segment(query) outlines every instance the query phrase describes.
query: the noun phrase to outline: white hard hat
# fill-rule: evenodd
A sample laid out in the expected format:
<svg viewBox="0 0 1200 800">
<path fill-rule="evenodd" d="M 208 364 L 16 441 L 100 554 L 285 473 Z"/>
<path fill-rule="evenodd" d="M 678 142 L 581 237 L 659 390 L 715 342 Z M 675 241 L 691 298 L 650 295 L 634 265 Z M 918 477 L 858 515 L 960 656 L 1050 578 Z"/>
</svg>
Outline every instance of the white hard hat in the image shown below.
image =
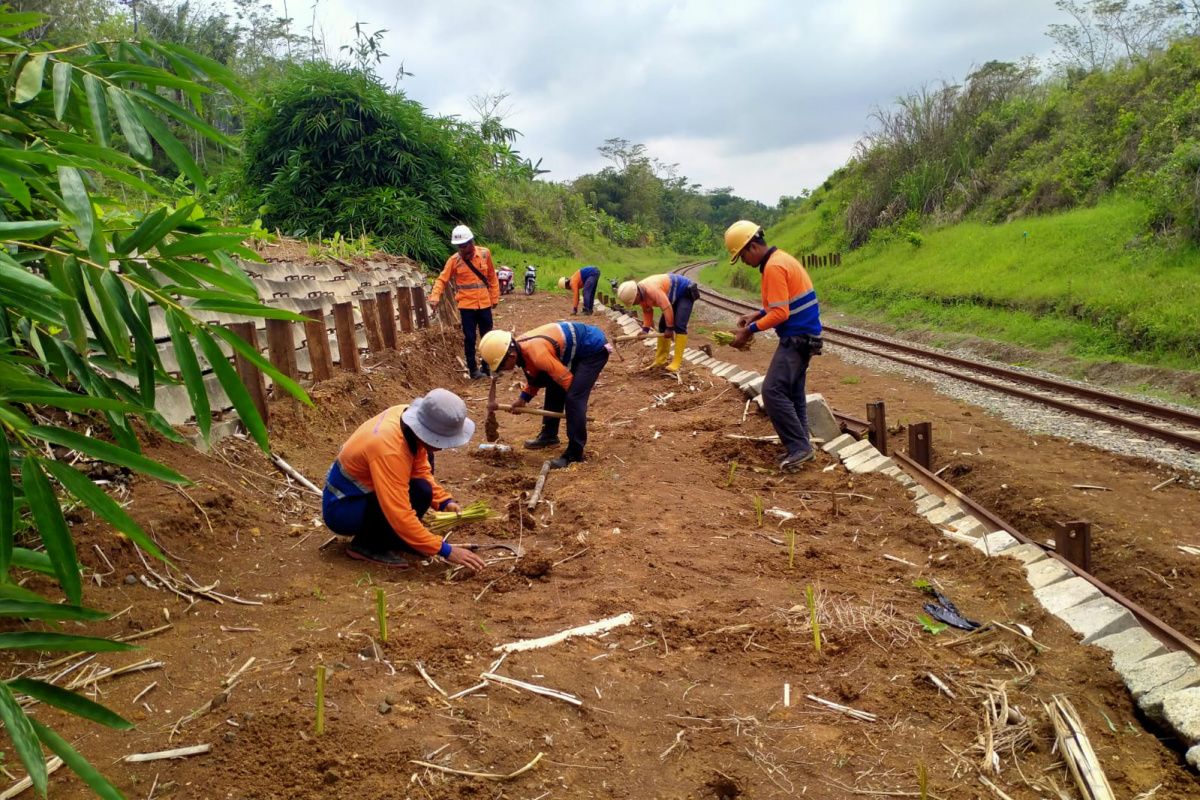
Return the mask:
<svg viewBox="0 0 1200 800">
<path fill-rule="evenodd" d="M 451 244 L 457 246 L 465 244 L 473 240 L 474 236 L 469 227 L 465 225 L 458 225 L 453 229 L 451 237 Z"/>
<path fill-rule="evenodd" d="M 628 305 L 635 302 L 638 294 L 638 286 L 637 281 L 629 280 L 621 283 L 617 290 L 618 299 L 624 304 Z"/>
</svg>

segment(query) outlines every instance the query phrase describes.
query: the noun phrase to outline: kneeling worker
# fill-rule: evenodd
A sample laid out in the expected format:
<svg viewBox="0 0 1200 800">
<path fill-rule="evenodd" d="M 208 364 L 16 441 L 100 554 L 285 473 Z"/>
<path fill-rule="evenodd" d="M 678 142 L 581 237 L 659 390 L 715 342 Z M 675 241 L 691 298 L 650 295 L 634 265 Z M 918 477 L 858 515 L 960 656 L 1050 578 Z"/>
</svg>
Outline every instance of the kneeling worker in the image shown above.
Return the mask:
<svg viewBox="0 0 1200 800">
<path fill-rule="evenodd" d="M 577 314 L 580 308 L 580 296 L 582 292 L 583 306 L 583 313 L 589 315 L 593 314 L 594 299 L 600 275 L 599 267 L 589 265 L 582 268 L 569 277 L 563 277 L 559 279 L 559 288 L 564 289 L 570 288 L 574 291 L 572 313 Z"/>
<path fill-rule="evenodd" d="M 724 234 L 731 265 L 739 259 L 761 273 L 762 309 L 738 318 L 738 331 L 731 346 L 742 349 L 756 333 L 769 328 L 775 328 L 779 343 L 768 368 L 762 388 L 764 407 L 787 452 L 780 463 L 781 470 L 789 471 L 814 458 L 808 430 L 806 391 L 806 373 L 812 356 L 821 354 L 822 347 L 819 305 L 812 280 L 802 265 L 791 255 L 775 247 L 768 247 L 762 228 L 750 221 L 742 220 L 732 224 Z"/>
<path fill-rule="evenodd" d="M 643 310 L 643 331 L 648 333 L 653 323 L 653 310 L 655 306 L 661 309 L 658 329 L 663 335 L 658 341 L 653 367 L 665 366 L 668 371 L 675 372 L 679 370 L 687 343 L 687 328 L 694 303 L 699 297 L 699 285 L 687 278 L 674 273 L 651 275 L 639 282 L 629 280 L 621 284 L 617 291 L 618 299 L 625 305 L 639 304 Z M 668 365 L 668 358 L 672 337 L 674 341 L 674 355 Z"/>
<path fill-rule="evenodd" d="M 526 385 L 509 409 L 514 410 L 525 406 L 541 388 L 547 389 L 543 408 L 547 411 L 566 413 L 568 445 L 563 454 L 550 462 L 553 469 L 585 460 L 584 449 L 587 439 L 587 407 L 593 386 L 608 360 L 611 348 L 602 329 L 582 323 L 562 321 L 541 326 L 517 337 L 506 331 L 492 331 L 479 342 L 481 355 L 495 373 L 520 367 L 526 375 Z M 559 445 L 559 417 L 545 417 L 539 437 L 524 443 L 531 450 Z"/>
<path fill-rule="evenodd" d="M 353 537 L 346 549 L 348 557 L 401 569 L 413 564 L 406 556 L 423 558 L 436 555 L 477 572 L 485 562 L 472 551 L 447 543 L 424 527 L 420 520 L 432 504 L 440 510 L 461 511 L 460 506 L 433 477 L 431 455 L 439 450 L 461 446 L 471 439 L 476 424 L 468 418 L 465 401 L 449 391 L 438 388 L 406 405 L 392 406 L 361 425 L 343 445 L 329 471 L 322 498 L 323 519 L 328 528 L 336 534 Z"/>
</svg>

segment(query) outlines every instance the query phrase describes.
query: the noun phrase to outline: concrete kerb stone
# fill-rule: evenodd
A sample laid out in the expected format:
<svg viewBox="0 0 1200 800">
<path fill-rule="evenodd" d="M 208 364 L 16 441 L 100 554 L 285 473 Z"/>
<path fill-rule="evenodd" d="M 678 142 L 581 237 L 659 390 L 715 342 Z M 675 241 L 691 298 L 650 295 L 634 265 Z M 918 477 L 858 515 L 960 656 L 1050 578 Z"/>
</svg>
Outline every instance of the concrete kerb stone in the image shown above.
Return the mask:
<svg viewBox="0 0 1200 800">
<path fill-rule="evenodd" d="M 1058 560 L 1052 559 L 1044 559 L 1026 566 L 1025 570 L 1028 583 L 1035 591 L 1071 578 L 1075 574 Z"/>
<path fill-rule="evenodd" d="M 824 452 L 836 455 L 840 455 L 842 450 L 858 441 L 856 438 L 849 434 L 843 434 L 826 443 L 822 448 Z"/>
<path fill-rule="evenodd" d="M 932 524 L 937 525 L 949 525 L 964 517 L 964 512 L 957 506 L 946 504 L 947 505 L 933 509 L 924 515 L 927 520 Z"/>
<path fill-rule="evenodd" d="M 1093 644 L 1111 653 L 1111 662 L 1114 669 L 1119 672 L 1147 659 L 1166 654 L 1167 650 L 1164 645 L 1139 626 L 1097 639 Z"/>
<path fill-rule="evenodd" d="M 807 418 L 811 435 L 830 441 L 840 435 L 841 429 L 823 395 L 815 393 L 806 395 Z"/>
<path fill-rule="evenodd" d="M 761 390 L 765 379 L 763 376 L 758 376 L 750 380 L 741 387 L 743 392 L 752 397 L 756 396 L 761 394 Z"/>
<path fill-rule="evenodd" d="M 1126 608 L 1108 597 L 1101 597 L 1095 600 L 1068 609 L 1056 615 L 1082 637 L 1082 643 L 1089 644 L 1108 635 L 1113 635 L 1138 626 L 1136 620 Z"/>
<path fill-rule="evenodd" d="M 741 382 L 754 373 L 749 370 L 740 370 L 728 376 L 729 382 L 740 386 Z"/>
<path fill-rule="evenodd" d="M 844 464 L 847 469 L 853 471 L 864 464 L 882 456 L 874 447 L 870 447 L 861 451 L 850 457 L 845 459 Z"/>
<path fill-rule="evenodd" d="M 1190 747 L 1185 756 L 1188 764 L 1195 770 L 1200 771 L 1200 745 Z"/>
<path fill-rule="evenodd" d="M 1189 744 L 1195 744 L 1200 743 L 1200 688 L 1188 688 L 1169 695 L 1163 702 L 1163 715 L 1167 723 L 1183 741 Z"/>
<path fill-rule="evenodd" d="M 1165 725 L 1164 704 L 1166 698 L 1180 691 L 1200 685 L 1200 668 L 1194 667 L 1183 675 L 1144 694 L 1138 702 L 1139 709 L 1157 723 Z"/>
<path fill-rule="evenodd" d="M 1192 671 L 1196 671 L 1196 665 L 1191 656 L 1183 652 L 1174 652 L 1149 658 L 1131 665 L 1127 665 L 1125 669 L 1119 671 L 1134 700 L 1139 700 L 1149 692 L 1185 677 Z"/>
<path fill-rule="evenodd" d="M 1082 578 L 1074 577 L 1041 589 L 1034 591 L 1034 596 L 1049 613 L 1055 614 L 1077 605 L 1093 600 L 1101 596 L 1098 589 Z"/>
<path fill-rule="evenodd" d="M 863 439 L 855 442 L 843 448 L 838 451 L 838 455 L 844 462 L 855 455 L 868 449 L 875 450 L 870 441 Z M 829 437 L 827 441 L 832 441 L 837 437 Z"/>
<path fill-rule="evenodd" d="M 997 556 L 1009 549 L 1018 545 L 1018 541 L 1005 531 L 997 531 L 977 539 L 972 546 L 990 557 Z"/>
<path fill-rule="evenodd" d="M 889 466 L 893 466 L 895 462 L 890 458 L 881 454 L 877 458 L 861 463 L 850 469 L 857 474 L 865 474 L 873 472 L 881 471 Z"/>
<path fill-rule="evenodd" d="M 1026 543 L 1005 551 L 1005 556 L 1014 558 L 1020 561 L 1026 566 L 1037 563 L 1048 558 L 1044 550 L 1036 545 Z"/>
<path fill-rule="evenodd" d="M 934 495 L 927 495 L 916 502 L 916 509 L 917 513 L 923 516 L 933 509 L 943 505 L 943 501 L 938 497 Z"/>
<path fill-rule="evenodd" d="M 958 534 L 970 537 L 974 539 L 979 539 L 985 536 L 989 533 L 989 529 L 978 519 L 970 515 L 965 515 L 949 524 Z M 1009 555 L 1014 548 L 1007 548 L 1004 555 Z"/>
</svg>

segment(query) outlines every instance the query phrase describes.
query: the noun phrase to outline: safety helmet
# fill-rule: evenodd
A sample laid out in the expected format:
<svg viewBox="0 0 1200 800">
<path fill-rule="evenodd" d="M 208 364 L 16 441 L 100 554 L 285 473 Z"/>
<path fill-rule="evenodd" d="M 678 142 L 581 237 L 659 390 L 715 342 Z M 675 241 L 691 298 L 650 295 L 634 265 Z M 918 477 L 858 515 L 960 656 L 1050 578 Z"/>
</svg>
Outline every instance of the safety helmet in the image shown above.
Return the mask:
<svg viewBox="0 0 1200 800">
<path fill-rule="evenodd" d="M 468 226 L 464 225 L 458 225 L 453 229 L 451 237 L 451 244 L 455 246 L 459 246 L 472 241 L 474 237 L 472 232 Z"/>
<path fill-rule="evenodd" d="M 763 230 L 756 223 L 746 220 L 739 220 L 728 227 L 724 235 L 725 246 L 730 256 L 730 264 L 735 263 L 739 255 L 749 242 Z"/>
<path fill-rule="evenodd" d="M 564 289 L 568 288 L 569 280 L 567 277 L 564 276 L 559 278 L 558 283 L 559 288 Z"/>
<path fill-rule="evenodd" d="M 628 280 L 620 284 L 617 290 L 617 295 L 619 300 L 626 305 L 632 304 L 636 301 L 638 293 L 638 286 L 636 281 Z"/>
<path fill-rule="evenodd" d="M 492 330 L 483 336 L 479 343 L 479 354 L 488 367 L 493 373 L 498 371 L 513 344 L 513 336 L 511 332 L 500 330 Z"/>
</svg>

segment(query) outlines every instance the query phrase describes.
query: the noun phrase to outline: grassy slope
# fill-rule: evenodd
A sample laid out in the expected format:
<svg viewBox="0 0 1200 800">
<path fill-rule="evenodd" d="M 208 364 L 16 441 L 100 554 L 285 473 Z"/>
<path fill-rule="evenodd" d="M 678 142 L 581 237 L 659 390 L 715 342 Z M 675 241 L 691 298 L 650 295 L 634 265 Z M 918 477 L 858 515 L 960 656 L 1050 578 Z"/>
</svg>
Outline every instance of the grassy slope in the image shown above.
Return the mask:
<svg viewBox="0 0 1200 800">
<path fill-rule="evenodd" d="M 919 246 L 903 240 L 869 245 L 844 256 L 843 266 L 812 271 L 823 305 L 885 321 L 900 327 L 920 327 L 967 333 L 1039 349 L 1063 351 L 1082 358 L 1123 360 L 1188 369 L 1200 369 L 1200 252 L 1193 248 L 1169 248 L 1152 243 L 1137 245 L 1144 218 L 1144 206 L 1132 199 L 1111 197 L 1097 206 L 997 225 L 969 222 L 921 231 Z M 769 231 L 768 241 L 794 253 L 824 252 L 821 219 L 814 211 L 801 211 Z M 729 287 L 732 269 L 720 266 L 707 269 L 703 280 Z M 757 273 L 740 267 L 753 280 L 752 291 L 757 291 Z"/>
</svg>

